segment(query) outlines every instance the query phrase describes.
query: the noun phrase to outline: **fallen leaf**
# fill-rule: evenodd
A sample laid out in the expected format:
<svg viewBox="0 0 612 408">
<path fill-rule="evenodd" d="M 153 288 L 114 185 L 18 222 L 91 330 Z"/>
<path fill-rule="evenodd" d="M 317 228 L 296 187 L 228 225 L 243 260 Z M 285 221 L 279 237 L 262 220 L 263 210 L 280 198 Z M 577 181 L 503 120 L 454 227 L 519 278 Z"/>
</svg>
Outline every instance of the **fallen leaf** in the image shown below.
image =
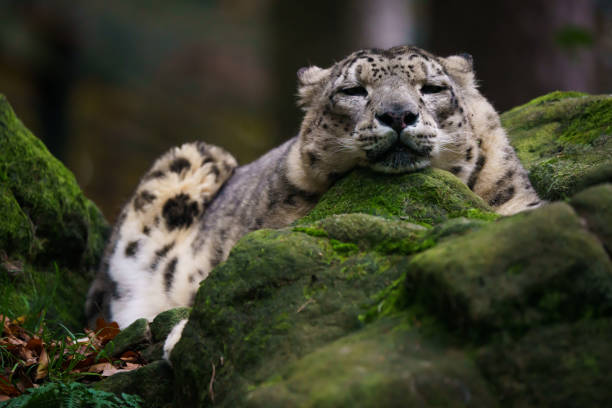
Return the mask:
<svg viewBox="0 0 612 408">
<path fill-rule="evenodd" d="M 103 362 L 105 363 L 100 363 L 94 364 L 88 367 L 87 372 L 100 373 L 104 372 L 106 370 L 112 370 L 116 368 L 109 362 Z"/>
<path fill-rule="evenodd" d="M 14 387 L 6 377 L 2 376 L 0 376 L 0 393 L 6 395 L 10 397 L 14 397 L 20 395 L 21 393 L 18 389 Z"/>
<path fill-rule="evenodd" d="M 36 381 L 46 378 L 48 374 L 49 359 L 45 348 L 42 348 L 42 352 L 40 353 L 39 362 L 38 366 L 36 371 L 35 380 Z"/>
<path fill-rule="evenodd" d="M 133 363 L 139 361 L 140 359 L 140 354 L 134 351 L 126 351 L 121 355 L 120 360 L 127 362 Z"/>
<path fill-rule="evenodd" d="M 43 341 L 39 338 L 34 337 L 29 340 L 26 345 L 26 348 L 31 350 L 35 352 L 39 355 L 42 353 L 43 349 Z"/>
<path fill-rule="evenodd" d="M 126 363 L 126 366 L 122 368 L 118 368 L 114 367 L 104 370 L 101 374 L 101 376 L 106 377 L 108 377 L 118 373 L 131 371 L 141 367 L 142 365 L 138 364 L 128 363 Z"/>
<path fill-rule="evenodd" d="M 107 322 L 102 318 L 98 318 L 96 321 L 96 336 L 100 341 L 102 345 L 106 344 L 114 338 L 120 331 L 118 323 L 114 322 Z"/>
</svg>

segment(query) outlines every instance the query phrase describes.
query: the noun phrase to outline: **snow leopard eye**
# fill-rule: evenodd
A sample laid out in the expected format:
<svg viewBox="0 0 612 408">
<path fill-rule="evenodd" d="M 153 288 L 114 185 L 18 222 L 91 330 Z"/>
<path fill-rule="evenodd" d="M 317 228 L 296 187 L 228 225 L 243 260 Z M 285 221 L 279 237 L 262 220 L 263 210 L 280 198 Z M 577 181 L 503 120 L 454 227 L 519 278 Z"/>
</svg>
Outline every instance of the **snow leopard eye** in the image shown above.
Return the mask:
<svg viewBox="0 0 612 408">
<path fill-rule="evenodd" d="M 351 96 L 367 96 L 368 94 L 367 90 L 363 87 L 361 86 L 357 86 L 355 87 L 348 88 L 342 89 L 341 88 L 340 93 Z"/>
<path fill-rule="evenodd" d="M 448 87 L 428 84 L 425 84 L 421 89 L 421 93 L 424 94 L 430 94 L 439 93 L 449 88 L 446 88 Z"/>
</svg>

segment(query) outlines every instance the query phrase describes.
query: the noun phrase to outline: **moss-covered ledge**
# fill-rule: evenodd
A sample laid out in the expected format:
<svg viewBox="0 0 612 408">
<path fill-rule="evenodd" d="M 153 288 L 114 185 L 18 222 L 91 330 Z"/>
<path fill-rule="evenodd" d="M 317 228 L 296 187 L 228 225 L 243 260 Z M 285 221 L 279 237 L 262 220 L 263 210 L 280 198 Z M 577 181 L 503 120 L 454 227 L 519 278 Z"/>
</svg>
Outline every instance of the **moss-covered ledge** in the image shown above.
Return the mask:
<svg viewBox="0 0 612 408">
<path fill-rule="evenodd" d="M 543 198 L 554 200 L 566 198 L 589 186 L 605 182 L 612 182 L 612 95 L 591 95 L 575 92 L 555 92 L 535 99 L 524 105 L 515 108 L 501 115 L 502 123 L 506 129 L 521 161 L 530 173 L 530 179 L 534 187 Z"/>
<path fill-rule="evenodd" d="M 511 137 L 539 192 L 548 199 L 574 196 L 571 200 L 501 219 L 451 174 L 434 169 L 400 176 L 387 176 L 360 169 L 351 173 L 326 193 L 313 211 L 291 227 L 278 231 L 259 231 L 242 238 L 227 260 L 202 284 L 183 337 L 172 355 L 175 372 L 175 405 L 213 406 L 402 406 L 413 404 L 428 406 L 566 405 L 575 399 L 586 404 L 612 399 L 609 388 L 599 386 L 606 377 L 605 371 L 584 367 L 600 367 L 608 360 L 604 353 L 612 310 L 612 267 L 609 250 L 611 185 L 599 185 L 577 194 L 586 187 L 608 180 L 605 170 L 609 163 L 609 121 L 599 119 L 611 113 L 610 97 L 554 92 L 503 115 Z M 536 346 L 538 339 L 552 339 L 559 333 L 578 339 L 588 339 L 589 346 L 572 350 L 562 338 Z M 558 376 L 549 376 L 555 360 L 576 358 L 585 353 L 586 364 L 565 365 Z M 565 391 L 549 397 L 544 391 L 562 387 Z M 496 368 L 495 361 L 503 362 L 504 369 Z M 539 173 L 556 179 L 546 181 Z"/>
</svg>

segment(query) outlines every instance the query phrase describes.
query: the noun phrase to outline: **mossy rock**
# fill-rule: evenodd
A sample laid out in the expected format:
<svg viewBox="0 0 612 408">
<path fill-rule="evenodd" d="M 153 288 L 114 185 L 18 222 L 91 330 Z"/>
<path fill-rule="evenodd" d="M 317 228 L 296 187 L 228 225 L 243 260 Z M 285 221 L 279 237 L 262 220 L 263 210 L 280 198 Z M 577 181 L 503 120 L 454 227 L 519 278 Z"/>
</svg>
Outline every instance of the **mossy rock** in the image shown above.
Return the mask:
<svg viewBox="0 0 612 408">
<path fill-rule="evenodd" d="M 164 342 L 172 328 L 182 320 L 187 319 L 191 311 L 191 308 L 185 307 L 180 307 L 165 311 L 157 315 L 150 324 L 151 337 L 153 342 Z"/>
<path fill-rule="evenodd" d="M 172 356 L 176 376 L 174 402 L 175 406 L 495 406 L 514 401 L 521 405 L 566 405 L 581 365 L 554 378 L 549 375 L 555 360 L 574 356 L 562 338 L 537 348 L 536 342 L 564 332 L 579 339 L 591 332 L 596 350 L 585 360 L 603 368 L 607 358 L 601 355 L 607 331 L 589 328 L 590 321 L 605 322 L 612 314 L 612 267 L 609 256 L 612 193 L 609 184 L 587 189 L 565 203 L 557 203 L 532 211 L 501 219 L 451 173 L 433 169 L 391 177 L 359 168 L 335 184 L 322 198 L 313 211 L 291 227 L 277 231 L 261 230 L 243 237 L 225 261 L 201 284 L 189 322 Z M 608 159 L 608 122 L 597 119 L 608 112 L 609 98 L 557 93 L 543 97 L 504 115 L 520 156 L 531 171 L 539 192 L 549 199 L 568 196 L 599 180 Z M 590 370 L 580 382 L 597 394 L 589 400 L 587 391 L 578 391 L 580 401 L 606 401 L 605 371 Z M 536 176 L 551 163 L 552 155 L 569 174 L 571 167 L 585 170 L 560 179 L 549 189 Z M 547 399 L 539 398 L 559 386 L 569 390 Z M 596 117 L 591 124 L 578 125 L 575 120 Z M 496 358 L 505 364 L 503 369 L 494 369 Z M 514 384 L 530 392 L 516 394 Z M 568 154 L 560 156 L 559 144 Z M 521 369 L 523 362 L 534 371 Z M 541 133 L 554 127 L 556 133 Z"/>
<path fill-rule="evenodd" d="M 103 380 L 93 385 L 94 389 L 113 393 L 118 396 L 124 394 L 137 394 L 144 400 L 143 407 L 152 408 L 156 408 L 169 407 L 172 400 L 173 382 L 173 370 L 165 360 L 160 360 L 135 370 L 116 374 Z"/>
<path fill-rule="evenodd" d="M 415 256 L 408 264 L 405 285 L 405 303 L 417 302 L 425 305 L 452 328 L 459 329 L 464 335 L 476 338 L 504 331 L 517 336 L 531 328 L 559 321 L 574 321 L 589 316 L 612 316 L 612 264 L 600 240 L 592 233 L 584 228 L 581 220 L 568 204 L 556 203 L 531 212 L 519 214 L 488 225 L 463 237 L 448 240 Z M 606 199 L 612 199 L 611 193 Z"/>
<path fill-rule="evenodd" d="M 139 393 L 149 406 L 384 406 L 601 406 L 610 400 L 608 344 L 612 311 L 612 267 L 610 256 L 612 187 L 606 184 L 580 190 L 608 179 L 610 158 L 610 97 L 554 92 L 504 114 L 504 122 L 537 190 L 548 199 L 569 197 L 566 201 L 502 219 L 452 174 L 432 169 L 404 175 L 383 175 L 359 168 L 334 185 L 309 215 L 284 230 L 259 230 L 242 238 L 223 264 L 219 265 L 201 285 L 182 337 L 171 356 L 174 371 L 163 360 L 102 381 L 94 387 L 115 392 Z M 26 160 L 35 171 L 24 173 L 18 162 L 1 159 L 0 180 L 14 180 L 0 185 L 0 210 L 12 216 L 0 226 L 0 237 L 13 258 L 24 261 L 23 270 L 42 283 L 71 280 L 59 289 L 66 298 L 71 290 L 84 297 L 82 270 L 99 255 L 104 224 L 94 207 L 80 195 L 72 177 L 17 120 L 4 100 L 0 122 L 0 147 L 9 146 L 13 155 L 39 152 L 44 158 Z M 161 342 L 171 325 L 189 313 L 186 309 L 162 314 L 150 325 L 155 343 L 146 349 L 151 360 L 159 358 Z M 46 214 L 64 229 L 67 245 L 56 258 L 49 245 L 56 237 L 36 214 Z M 36 198 L 24 185 L 30 172 L 40 189 L 55 187 Z M 137 339 L 127 343 L 149 341 L 144 320 Z M 48 274 L 48 260 L 57 261 L 59 277 Z M 20 286 L 6 295 L 17 304 Z M 77 212 L 81 221 L 70 221 Z"/>
<path fill-rule="evenodd" d="M 612 319 L 586 319 L 575 323 L 568 323 L 536 328 L 514 343 L 498 342 L 479 350 L 476 354 L 476 361 L 483 375 L 490 380 L 492 391 L 506 407 L 603 407 L 608 405 L 612 399 L 612 385 L 608 371 L 612 363 L 612 353 L 610 353 L 610 338 L 612 338 Z"/>
<path fill-rule="evenodd" d="M 3 210 L 0 221 L 0 246 L 7 251 L 9 256 L 17 256 L 44 263 L 52 261 L 70 267 L 93 267 L 99 259 L 108 228 L 107 224 L 97 207 L 84 197 L 72 173 L 50 154 L 42 142 L 26 129 L 16 116 L 5 97 L 0 94 L 0 180 L 2 184 L 0 191 L 0 205 Z"/>
<path fill-rule="evenodd" d="M 472 360 L 466 353 L 431 340 L 422 334 L 419 329 L 407 324 L 403 319 L 395 317 L 381 320 L 356 333 L 344 337 L 320 348 L 282 369 L 275 375 L 260 385 L 249 390 L 246 396 L 246 407 L 406 407 L 419 406 L 442 407 L 496 407 L 497 403 Z"/>
<path fill-rule="evenodd" d="M 286 229 L 278 231 L 262 230 L 245 236 L 233 250 L 228 260 L 217 268 L 201 286 L 184 332 L 172 355 L 172 360 L 176 375 L 176 404 L 200 406 L 211 402 L 212 396 L 208 388 L 199 386 L 203 378 L 210 379 L 215 365 L 214 393 L 216 401 L 223 406 L 240 406 L 244 404 L 245 392 L 251 387 L 262 383 L 275 374 L 282 367 L 308 353 L 363 326 L 360 316 L 364 304 L 370 305 L 372 297 L 400 276 L 402 271 L 398 264 L 403 256 L 380 254 L 374 251 L 360 251 L 355 243 L 349 252 L 332 240 Z M 413 226 L 408 226 L 407 233 L 413 232 Z"/>
<path fill-rule="evenodd" d="M 24 314 L 33 317 L 26 325 L 34 324 L 44 315 L 48 321 L 58 321 L 72 329 L 83 330 L 83 304 L 89 280 L 100 257 L 109 228 L 102 215 L 95 205 L 84 197 L 72 173 L 50 154 L 42 142 L 26 129 L 16 116 L 5 97 L 0 94 L 0 312 L 13 318 Z"/>
<path fill-rule="evenodd" d="M 106 352 L 115 357 L 119 357 L 126 351 L 131 350 L 133 351 L 143 349 L 151 344 L 152 337 L 148 321 L 144 317 L 135 321 L 127 327 L 119 332 L 119 334 L 110 342 L 105 347 Z"/>
<path fill-rule="evenodd" d="M 612 96 L 608 95 L 593 96 L 575 92 L 555 92 L 536 99 L 501 115 L 502 123 L 506 129 L 521 161 L 530 173 L 530 179 L 534 187 L 543 198 L 550 200 L 556 200 L 568 197 L 589 186 L 612 181 Z"/>
<path fill-rule="evenodd" d="M 300 226 L 336 214 L 363 213 L 388 218 L 400 219 L 424 226 L 430 226 L 452 218 L 461 217 L 490 220 L 497 218 L 490 207 L 455 176 L 448 172 L 437 169 L 427 169 L 413 173 L 398 175 L 390 175 L 378 173 L 365 169 L 357 169 L 339 181 L 328 191 L 323 196 L 313 211 L 299 221 Z"/>
<path fill-rule="evenodd" d="M 215 406 L 245 406 L 249 391 L 264 384 L 287 364 L 294 362 L 336 340 L 361 330 L 368 319 L 366 313 L 368 309 L 376 306 L 382 293 L 403 275 L 410 255 L 431 247 L 440 241 L 481 228 L 489 220 L 498 218 L 485 204 L 449 173 L 434 170 L 420 173 L 404 180 L 404 184 L 396 183 L 392 177 L 382 180 L 375 174 L 358 172 L 332 189 L 311 215 L 294 226 L 279 231 L 261 230 L 247 235 L 235 246 L 226 262 L 222 264 L 202 283 L 182 338 L 171 355 L 176 376 L 175 389 L 176 405 L 205 406 L 215 400 Z M 391 192 L 381 193 L 383 198 L 410 189 L 412 184 L 416 186 L 429 185 L 430 191 L 417 197 L 415 186 L 411 197 L 385 206 L 384 210 L 368 207 L 371 196 L 359 194 L 362 190 L 387 186 Z M 349 188 L 351 182 L 361 186 L 353 186 L 356 196 L 349 200 L 333 190 Z M 214 388 L 200 387 L 202 378 L 212 378 L 214 369 Z M 424 209 L 419 218 L 409 217 L 410 207 Z M 381 382 L 380 392 L 390 386 L 387 378 Z M 423 226 L 430 223 L 439 223 L 435 228 Z M 440 191 L 448 196 L 449 201 L 445 203 Z M 390 344 L 381 338 L 381 348 Z M 348 214 L 330 215 L 342 210 Z M 454 195 L 449 192 L 462 185 Z M 460 373 L 465 367 L 457 367 Z"/>
<path fill-rule="evenodd" d="M 601 241 L 608 254 L 612 254 L 612 184 L 604 184 L 587 189 L 572 197 L 569 202 L 586 223 L 588 227 Z"/>
</svg>

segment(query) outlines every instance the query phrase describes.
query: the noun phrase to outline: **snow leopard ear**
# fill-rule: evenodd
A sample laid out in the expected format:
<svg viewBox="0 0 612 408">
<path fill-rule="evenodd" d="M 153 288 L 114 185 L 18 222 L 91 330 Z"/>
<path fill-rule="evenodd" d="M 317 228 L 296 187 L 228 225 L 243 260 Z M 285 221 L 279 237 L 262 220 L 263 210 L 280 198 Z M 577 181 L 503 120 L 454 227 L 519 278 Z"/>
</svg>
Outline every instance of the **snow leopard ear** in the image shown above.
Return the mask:
<svg viewBox="0 0 612 408">
<path fill-rule="evenodd" d="M 473 58 L 470 54 L 464 53 L 457 55 L 453 55 L 442 59 L 442 62 L 447 71 L 461 87 L 475 87 L 475 81 L 473 65 Z"/>
<path fill-rule="evenodd" d="M 322 86 L 329 77 L 332 69 L 325 69 L 315 66 L 308 67 L 304 67 L 299 69 L 297 73 L 298 81 L 298 106 L 299 106 L 305 109 L 311 104 L 318 93 L 322 90 Z"/>
</svg>

